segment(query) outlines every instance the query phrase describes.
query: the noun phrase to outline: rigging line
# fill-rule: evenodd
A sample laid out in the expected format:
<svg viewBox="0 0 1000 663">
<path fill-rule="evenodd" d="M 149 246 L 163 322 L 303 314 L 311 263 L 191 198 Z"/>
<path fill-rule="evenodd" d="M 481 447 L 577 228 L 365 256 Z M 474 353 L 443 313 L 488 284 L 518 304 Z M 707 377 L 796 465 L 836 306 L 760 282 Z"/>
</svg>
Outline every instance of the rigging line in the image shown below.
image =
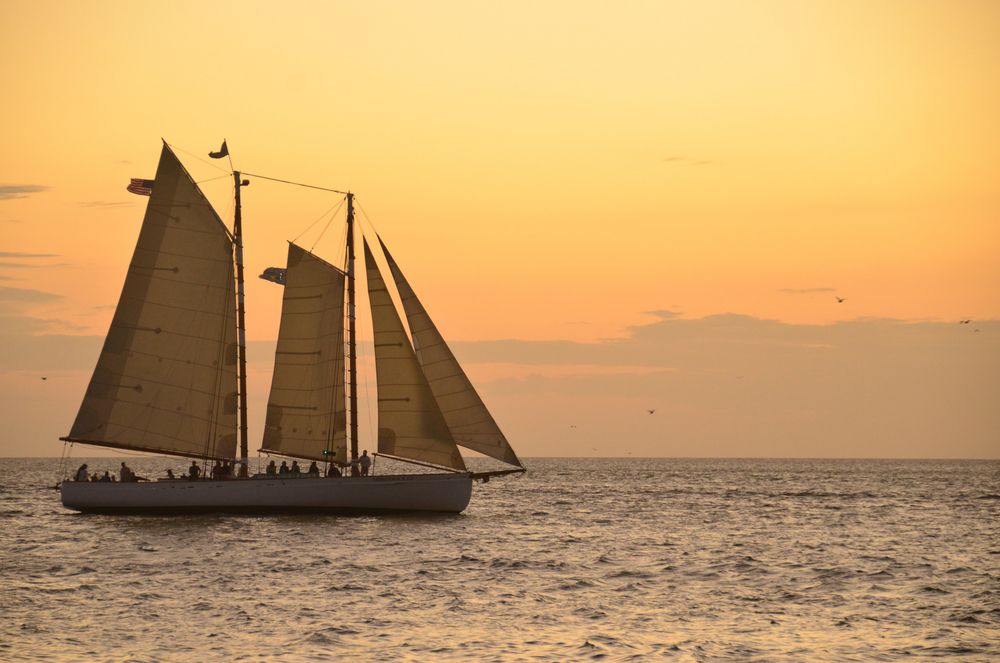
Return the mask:
<svg viewBox="0 0 1000 663">
<path fill-rule="evenodd" d="M 311 252 L 325 234 L 336 217 L 339 211 L 340 205 L 338 207 L 330 217 L 326 224 L 323 228 L 319 235 L 313 243 L 309 250 Z M 340 203 L 343 204 L 343 199 Z"/>
<path fill-rule="evenodd" d="M 195 182 L 195 184 L 200 184 L 209 182 L 214 181 L 219 179 L 231 177 L 231 173 L 226 173 L 226 174 L 206 179 Z"/>
<path fill-rule="evenodd" d="M 181 151 L 199 161 L 216 169 L 227 173 L 227 175 L 231 176 L 231 172 L 226 171 L 224 168 L 210 161 L 208 161 L 185 149 L 170 143 L 166 143 L 172 148 Z"/>
<path fill-rule="evenodd" d="M 375 232 L 376 236 L 380 236 L 376 227 L 374 223 L 366 212 L 361 204 L 360 204 L 355 197 L 355 203 L 360 211 L 365 220 L 371 228 L 373 232 Z"/>
<path fill-rule="evenodd" d="M 255 177 L 276 182 L 324 191 L 346 195 L 349 192 L 340 190 L 297 182 L 293 181 L 270 177 L 246 172 L 242 174 L 252 177 Z"/>
<path fill-rule="evenodd" d="M 298 235 L 291 241 L 294 243 L 296 242 L 319 222 L 332 212 L 335 216 L 346 199 L 341 199 L 339 203 L 326 210 Z"/>
</svg>

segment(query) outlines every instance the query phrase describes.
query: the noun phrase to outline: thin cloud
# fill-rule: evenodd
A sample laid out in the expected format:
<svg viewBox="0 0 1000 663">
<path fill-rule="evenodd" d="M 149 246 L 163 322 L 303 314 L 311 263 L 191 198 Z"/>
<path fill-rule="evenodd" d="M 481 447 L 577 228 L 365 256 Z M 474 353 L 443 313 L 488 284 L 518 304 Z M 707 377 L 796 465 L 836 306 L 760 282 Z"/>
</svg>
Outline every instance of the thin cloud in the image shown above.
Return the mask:
<svg viewBox="0 0 1000 663">
<path fill-rule="evenodd" d="M 0 185 L 0 200 L 5 199 L 15 199 L 28 197 L 30 194 L 48 191 L 51 187 L 44 185 L 36 185 L 30 184 L 28 185 Z"/>
<path fill-rule="evenodd" d="M 61 295 L 33 289 L 5 287 L 0 287 L 0 301 L 9 302 L 22 302 L 32 303 L 47 302 L 62 299 Z"/>
<path fill-rule="evenodd" d="M 40 264 L 18 263 L 4 262 L 0 262 L 0 269 L 31 269 L 57 267 L 64 267 L 68 265 L 68 263 Z"/>
<path fill-rule="evenodd" d="M 783 288 L 778 291 L 785 294 L 799 295 L 803 294 L 826 293 L 838 292 L 835 288 L 823 287 L 819 287 L 815 288 Z"/>
<path fill-rule="evenodd" d="M 122 201 L 82 201 L 78 203 L 80 207 L 97 208 L 111 208 L 133 206 L 134 202 Z"/>
<path fill-rule="evenodd" d="M 59 257 L 59 254 L 30 253 L 16 252 L 0 251 L 0 257 L 5 258 L 44 258 Z"/>
</svg>

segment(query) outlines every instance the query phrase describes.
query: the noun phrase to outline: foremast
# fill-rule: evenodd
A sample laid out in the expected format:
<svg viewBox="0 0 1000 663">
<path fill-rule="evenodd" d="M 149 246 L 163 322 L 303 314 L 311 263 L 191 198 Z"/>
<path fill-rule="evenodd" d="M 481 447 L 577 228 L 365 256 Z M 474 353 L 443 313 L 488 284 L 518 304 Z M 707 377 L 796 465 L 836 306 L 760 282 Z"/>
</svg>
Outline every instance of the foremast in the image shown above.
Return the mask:
<svg viewBox="0 0 1000 663">
<path fill-rule="evenodd" d="M 239 428 L 240 462 L 239 477 L 248 477 L 248 445 L 247 376 L 244 272 L 241 206 L 241 188 L 249 184 L 249 180 L 242 180 L 240 171 L 233 171 L 234 187 L 235 193 L 234 234 L 237 286 L 237 321 L 238 343 L 238 397 L 240 417 Z"/>
</svg>

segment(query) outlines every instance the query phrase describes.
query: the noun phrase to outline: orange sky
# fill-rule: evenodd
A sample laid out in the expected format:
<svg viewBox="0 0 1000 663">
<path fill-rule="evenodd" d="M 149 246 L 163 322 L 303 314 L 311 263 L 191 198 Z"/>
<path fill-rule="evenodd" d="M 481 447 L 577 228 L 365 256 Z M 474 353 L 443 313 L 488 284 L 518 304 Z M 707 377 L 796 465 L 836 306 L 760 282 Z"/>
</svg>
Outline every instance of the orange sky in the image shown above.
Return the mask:
<svg viewBox="0 0 1000 663">
<path fill-rule="evenodd" d="M 630 336 L 629 326 L 655 323 L 650 311 L 671 310 L 692 321 L 725 312 L 797 324 L 830 323 L 869 317 L 946 322 L 1000 318 L 1000 176 L 1000 5 L 992 1 L 512 3 L 472 2 L 202 3 L 66 3 L 6 1 L 0 7 L 0 252 L 3 333 L 102 335 L 107 328 L 146 202 L 124 191 L 129 177 L 152 177 L 162 136 L 172 143 L 197 180 L 222 175 L 200 159 L 226 137 L 238 169 L 353 190 L 448 338 L 595 341 Z M 286 243 L 336 202 L 334 196 L 255 181 L 244 195 L 249 273 L 283 262 Z M 274 286 L 252 278 L 248 284 L 250 339 L 274 339 L 281 294 Z M 224 219 L 232 218 L 228 180 L 203 185 Z M 338 228 L 315 249 L 335 261 Z M 17 392 L 19 374 L 7 365 L 0 386 Z"/>
</svg>

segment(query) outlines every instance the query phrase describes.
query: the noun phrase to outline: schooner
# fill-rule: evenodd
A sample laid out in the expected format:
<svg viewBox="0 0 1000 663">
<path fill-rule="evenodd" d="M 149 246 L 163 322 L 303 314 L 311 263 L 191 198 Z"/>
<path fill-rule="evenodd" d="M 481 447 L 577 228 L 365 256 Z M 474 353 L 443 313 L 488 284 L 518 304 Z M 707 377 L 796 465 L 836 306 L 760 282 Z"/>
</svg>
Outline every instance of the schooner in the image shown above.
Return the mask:
<svg viewBox="0 0 1000 663">
<path fill-rule="evenodd" d="M 65 442 L 191 458 L 206 463 L 238 458 L 238 475 L 231 479 L 164 479 L 140 482 L 61 482 L 62 505 L 81 512 L 142 513 L 327 511 L 353 513 L 396 511 L 462 512 L 470 502 L 473 480 L 525 471 L 523 466 L 380 237 L 360 235 L 374 338 L 378 416 L 376 454 L 419 466 L 422 473 L 351 477 L 280 476 L 249 473 L 241 188 L 250 182 L 234 169 L 235 211 L 230 231 L 165 141 L 154 181 L 136 180 L 128 190 L 150 196 L 117 308 L 84 398 Z M 354 195 L 339 191 L 347 202 L 346 264 L 341 269 L 290 241 L 286 267 L 274 281 L 284 285 L 280 324 L 260 452 L 347 467 L 359 459 Z M 460 446 L 507 463 L 512 469 L 475 473 L 467 469 Z M 383 254 L 404 311 L 401 317 L 376 260 L 373 246 Z M 225 144 L 213 157 L 229 155 Z"/>
</svg>

